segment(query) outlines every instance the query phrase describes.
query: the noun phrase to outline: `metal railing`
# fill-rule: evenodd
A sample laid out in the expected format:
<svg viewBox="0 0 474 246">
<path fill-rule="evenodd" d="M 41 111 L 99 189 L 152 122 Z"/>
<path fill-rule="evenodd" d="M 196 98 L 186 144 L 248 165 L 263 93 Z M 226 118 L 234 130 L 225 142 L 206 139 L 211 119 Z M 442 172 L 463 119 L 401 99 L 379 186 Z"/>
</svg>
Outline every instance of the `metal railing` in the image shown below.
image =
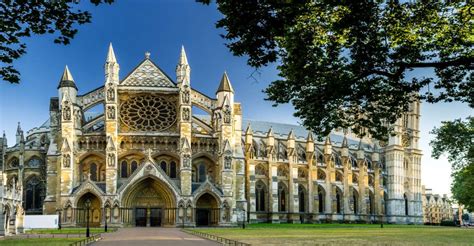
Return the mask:
<svg viewBox="0 0 474 246">
<path fill-rule="evenodd" d="M 225 245 L 245 246 L 250 246 L 251 244 L 240 242 L 235 240 L 229 239 L 214 235 L 197 231 L 191 230 L 181 230 L 187 233 L 191 234 L 207 239 L 221 243 Z"/>
<path fill-rule="evenodd" d="M 71 246 L 78 246 L 87 245 L 93 242 L 94 242 L 98 241 L 101 237 L 101 236 L 100 232 L 99 234 L 94 234 L 89 237 L 87 237 L 84 239 L 74 242 L 68 245 Z"/>
</svg>

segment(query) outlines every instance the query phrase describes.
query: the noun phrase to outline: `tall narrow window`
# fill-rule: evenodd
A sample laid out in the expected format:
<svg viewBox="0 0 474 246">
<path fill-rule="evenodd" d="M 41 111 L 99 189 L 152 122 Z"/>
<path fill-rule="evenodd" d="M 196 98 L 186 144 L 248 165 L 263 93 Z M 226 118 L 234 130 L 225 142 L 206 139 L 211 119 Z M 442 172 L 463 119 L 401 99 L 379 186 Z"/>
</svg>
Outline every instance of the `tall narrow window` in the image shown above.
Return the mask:
<svg viewBox="0 0 474 246">
<path fill-rule="evenodd" d="M 127 178 L 128 176 L 127 163 L 125 160 L 121 162 L 121 178 Z"/>
<path fill-rule="evenodd" d="M 200 164 L 199 167 L 199 172 L 198 174 L 199 178 L 199 182 L 204 182 L 206 179 L 206 168 L 204 164 Z"/>
<path fill-rule="evenodd" d="M 280 184 L 279 189 L 278 197 L 279 203 L 279 211 L 281 212 L 285 212 L 286 210 L 286 192 L 282 184 L 281 186 Z"/>
<path fill-rule="evenodd" d="M 161 161 L 160 166 L 163 171 L 168 174 L 167 169 L 167 163 L 165 161 Z"/>
<path fill-rule="evenodd" d="M 305 196 L 304 189 L 300 184 L 298 188 L 299 204 L 299 212 L 304 213 L 305 211 Z"/>
<path fill-rule="evenodd" d="M 170 178 L 177 178 L 177 169 L 176 162 L 172 161 L 171 160 L 170 167 Z"/>
<path fill-rule="evenodd" d="M 41 188 L 41 183 L 39 179 L 35 176 L 28 180 L 28 181 L 26 185 L 26 197 L 25 202 L 26 210 L 37 210 L 41 209 L 42 205 Z"/>
<path fill-rule="evenodd" d="M 340 214 L 341 212 L 341 199 L 340 192 L 336 192 L 336 210 L 337 214 Z"/>
<path fill-rule="evenodd" d="M 374 204 L 373 194 L 369 194 L 369 214 L 374 214 L 374 206 L 373 202 Z"/>
<path fill-rule="evenodd" d="M 358 214 L 358 204 L 357 199 L 358 199 L 356 194 L 354 194 L 353 197 L 353 202 L 354 214 Z"/>
<path fill-rule="evenodd" d="M 265 211 L 265 194 L 264 185 L 260 183 L 260 184 L 257 185 L 256 190 L 256 209 L 257 211 L 261 212 Z"/>
<path fill-rule="evenodd" d="M 405 210 L 405 215 L 407 215 L 408 217 L 409 213 L 408 203 L 408 199 L 405 193 L 404 195 Z"/>
<path fill-rule="evenodd" d="M 318 192 L 319 208 L 319 213 L 323 213 L 324 211 L 324 196 L 322 191 L 320 189 Z"/>
<path fill-rule="evenodd" d="M 97 165 L 95 163 L 91 163 L 90 166 L 90 179 L 93 181 L 97 181 Z"/>
<path fill-rule="evenodd" d="M 131 166 L 131 172 L 129 173 L 133 174 L 136 169 L 137 169 L 138 165 L 137 161 L 132 161 Z"/>
<path fill-rule="evenodd" d="M 197 174 L 196 169 L 194 166 L 192 169 L 192 182 L 198 182 Z"/>
</svg>

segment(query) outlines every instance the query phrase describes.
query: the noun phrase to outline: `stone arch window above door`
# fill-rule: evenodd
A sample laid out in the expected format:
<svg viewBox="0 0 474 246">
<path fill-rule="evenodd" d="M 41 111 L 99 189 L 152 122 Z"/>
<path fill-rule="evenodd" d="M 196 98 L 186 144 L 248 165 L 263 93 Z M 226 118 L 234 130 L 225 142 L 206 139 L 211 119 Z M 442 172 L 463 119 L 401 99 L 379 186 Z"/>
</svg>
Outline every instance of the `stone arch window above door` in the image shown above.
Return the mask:
<svg viewBox="0 0 474 246">
<path fill-rule="evenodd" d="M 158 164 L 162 170 L 169 178 L 173 179 L 177 179 L 178 177 L 178 164 L 177 166 L 178 161 L 177 159 L 170 156 L 162 156 L 155 158 Z"/>
<path fill-rule="evenodd" d="M 192 181 L 195 182 L 201 183 L 206 181 L 207 180 L 213 182 L 214 178 L 214 169 L 215 163 L 211 160 L 206 157 L 201 157 L 194 160 L 193 159 L 192 170 L 192 177 L 193 177 Z"/>
<path fill-rule="evenodd" d="M 81 179 L 83 181 L 90 179 L 91 181 L 98 182 L 105 182 L 105 160 L 104 160 L 97 156 L 90 156 L 82 161 L 80 165 L 80 169 Z"/>
</svg>

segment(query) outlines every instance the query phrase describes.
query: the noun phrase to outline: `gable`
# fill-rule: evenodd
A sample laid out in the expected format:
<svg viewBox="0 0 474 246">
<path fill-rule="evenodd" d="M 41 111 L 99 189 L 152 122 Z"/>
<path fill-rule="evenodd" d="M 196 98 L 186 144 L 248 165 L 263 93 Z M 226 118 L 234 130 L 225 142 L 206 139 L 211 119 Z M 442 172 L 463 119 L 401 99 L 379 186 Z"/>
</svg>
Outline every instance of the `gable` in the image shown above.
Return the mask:
<svg viewBox="0 0 474 246">
<path fill-rule="evenodd" d="M 157 66 L 149 59 L 145 59 L 142 63 L 137 66 L 119 85 L 126 86 L 153 87 L 175 88 L 176 86 L 166 74 Z"/>
</svg>

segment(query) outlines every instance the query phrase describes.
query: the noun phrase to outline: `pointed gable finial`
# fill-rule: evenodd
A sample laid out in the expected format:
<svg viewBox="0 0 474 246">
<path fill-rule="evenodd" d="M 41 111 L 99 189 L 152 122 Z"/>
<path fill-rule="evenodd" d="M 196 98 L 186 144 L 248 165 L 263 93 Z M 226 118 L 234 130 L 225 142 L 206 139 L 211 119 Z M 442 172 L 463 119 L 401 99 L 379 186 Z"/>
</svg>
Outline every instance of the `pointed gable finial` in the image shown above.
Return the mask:
<svg viewBox="0 0 474 246">
<path fill-rule="evenodd" d="M 225 71 L 220 82 L 219 89 L 218 87 L 217 93 L 220 92 L 231 92 L 233 93 L 234 91 L 231 85 L 230 81 L 226 72 L 227 71 Z"/>
<path fill-rule="evenodd" d="M 251 125 L 249 122 L 248 125 L 246 129 L 246 135 L 248 135 L 253 134 L 252 130 Z"/>
<path fill-rule="evenodd" d="M 359 150 L 363 150 L 363 148 L 362 137 L 359 142 L 358 149 Z"/>
<path fill-rule="evenodd" d="M 146 52 L 145 53 L 145 57 L 146 59 L 150 59 L 150 56 L 152 54 L 148 51 Z"/>
<path fill-rule="evenodd" d="M 66 65 L 60 80 L 60 82 L 57 88 L 60 89 L 58 88 L 68 87 L 72 87 L 76 89 L 77 91 L 77 88 L 75 84 L 74 80 L 70 71 L 67 65 Z"/>
<path fill-rule="evenodd" d="M 324 146 L 325 145 L 331 145 L 331 142 L 332 144 L 329 134 L 326 138 Z"/>
<path fill-rule="evenodd" d="M 344 134 L 344 137 L 342 143 L 342 147 L 344 148 L 348 148 L 348 142 L 346 134 Z"/>
<path fill-rule="evenodd" d="M 267 133 L 267 137 L 271 137 L 269 136 L 273 137 L 273 130 L 272 125 Z"/>
<path fill-rule="evenodd" d="M 22 130 L 21 128 L 21 124 L 22 123 L 18 122 L 17 129 L 17 135 L 21 134 Z"/>
<path fill-rule="evenodd" d="M 179 59 L 179 65 L 188 65 L 188 61 L 184 46 L 185 45 L 182 45 L 181 50 L 180 56 Z"/>
<path fill-rule="evenodd" d="M 288 135 L 288 139 L 293 140 L 295 139 L 294 131 L 295 130 L 291 129 Z"/>
<path fill-rule="evenodd" d="M 115 63 L 117 62 L 115 54 L 113 48 L 112 43 L 109 44 L 109 45 L 106 61 L 108 63 Z"/>
</svg>

